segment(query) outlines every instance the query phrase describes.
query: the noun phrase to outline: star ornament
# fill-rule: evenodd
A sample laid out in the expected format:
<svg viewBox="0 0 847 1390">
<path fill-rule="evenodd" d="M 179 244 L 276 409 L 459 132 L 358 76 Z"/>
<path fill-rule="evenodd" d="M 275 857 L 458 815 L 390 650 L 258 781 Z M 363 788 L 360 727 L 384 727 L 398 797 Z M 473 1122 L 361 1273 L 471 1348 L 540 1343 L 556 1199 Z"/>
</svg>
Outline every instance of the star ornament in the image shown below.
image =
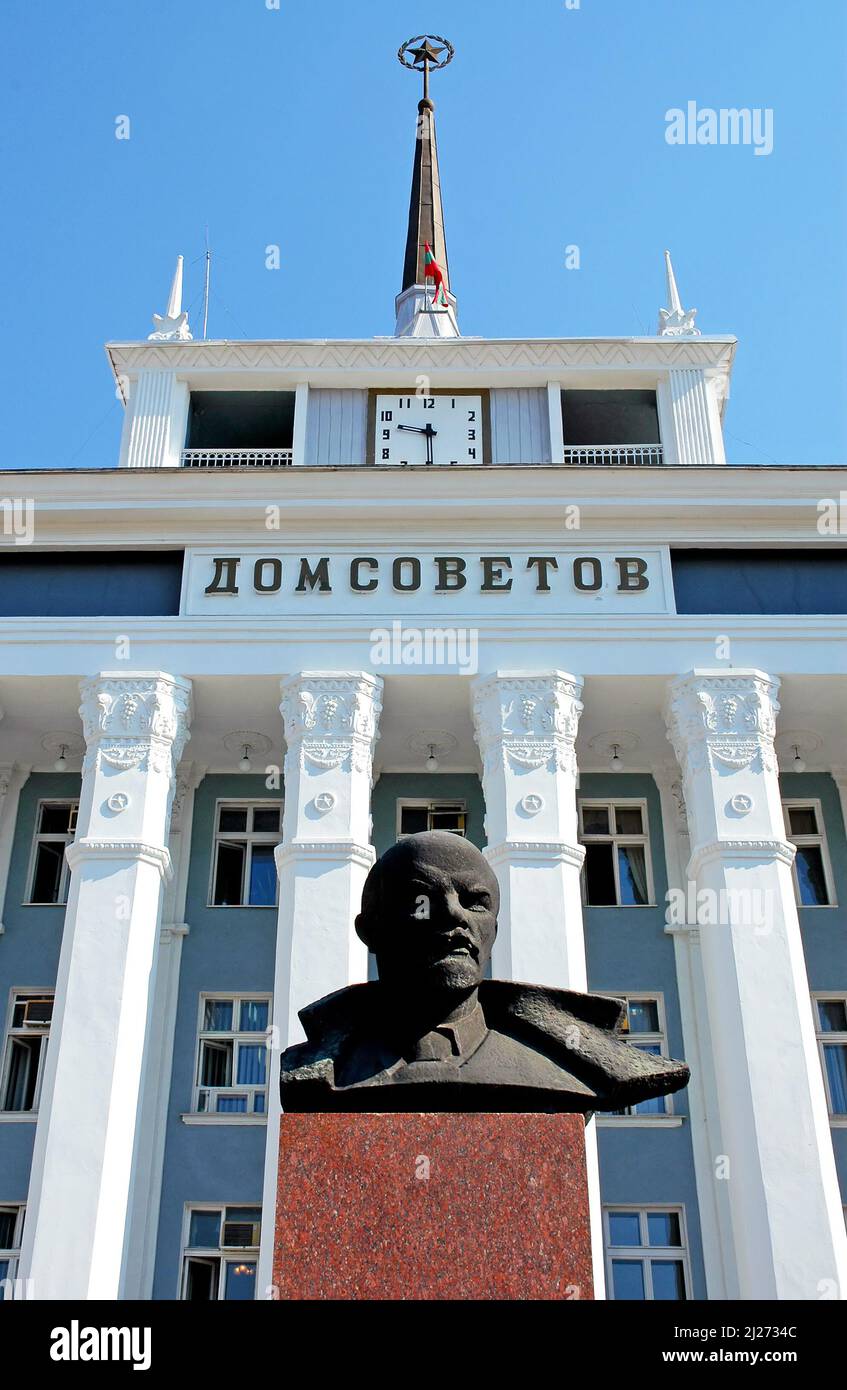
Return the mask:
<svg viewBox="0 0 847 1390">
<path fill-rule="evenodd" d="M 436 48 L 427 39 L 421 47 L 410 50 L 415 62 L 416 67 L 421 65 L 428 61 L 434 64 L 438 62 L 439 56 L 447 50 L 443 47 Z"/>
</svg>

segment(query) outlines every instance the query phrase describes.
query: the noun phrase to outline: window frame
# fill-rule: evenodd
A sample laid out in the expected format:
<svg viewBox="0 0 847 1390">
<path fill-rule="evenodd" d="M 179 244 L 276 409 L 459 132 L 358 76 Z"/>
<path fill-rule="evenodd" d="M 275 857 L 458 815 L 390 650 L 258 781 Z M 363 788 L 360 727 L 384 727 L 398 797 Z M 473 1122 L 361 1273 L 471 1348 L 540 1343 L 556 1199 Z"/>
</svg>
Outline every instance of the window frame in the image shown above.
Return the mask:
<svg viewBox="0 0 847 1390">
<path fill-rule="evenodd" d="M 613 908 L 630 910 L 642 910 L 656 907 L 655 888 L 652 859 L 649 811 L 647 797 L 617 797 L 611 798 L 588 796 L 578 798 L 578 840 L 581 845 L 609 844 L 613 846 L 612 860 L 617 904 L 592 904 L 588 902 L 587 876 L 584 864 L 580 874 L 582 907 Z M 644 851 L 648 901 L 642 904 L 621 903 L 620 874 L 617 847 L 625 848 L 631 845 L 644 847 Z M 610 833 L 586 835 L 583 828 L 583 809 L 605 808 L 609 813 L 609 824 L 614 826 L 614 810 L 618 807 L 625 809 L 640 809 L 644 828 L 642 835 Z"/>
<path fill-rule="evenodd" d="M 26 1202 L 14 1201 L 12 1202 L 0 1202 L 0 1211 L 16 1211 L 15 1223 L 13 1234 L 13 1245 L 6 1247 L 0 1248 L 0 1262 L 8 1262 L 8 1267 L 5 1279 L 11 1282 L 16 1280 L 21 1250 L 22 1238 L 26 1208 Z M 0 1301 L 9 1301 L 6 1297 L 8 1290 L 2 1291 L 2 1279 L 0 1279 Z"/>
<path fill-rule="evenodd" d="M 240 1202 L 222 1202 L 187 1202 L 184 1207 L 181 1240 L 181 1253 L 176 1297 L 178 1301 L 186 1301 L 189 1267 L 192 1260 L 216 1264 L 218 1269 L 216 1298 L 208 1301 L 227 1301 L 224 1296 L 226 1285 L 226 1271 L 229 1265 L 246 1262 L 245 1255 L 249 1252 L 249 1262 L 256 1265 L 256 1283 L 253 1301 L 258 1301 L 258 1280 L 260 1245 L 264 1215 L 261 1201 Z M 227 1211 L 236 1208 L 252 1208 L 259 1211 L 259 1243 L 254 1246 L 226 1246 L 222 1243 Z M 214 1212 L 220 1215 L 220 1238 L 218 1248 L 189 1246 L 189 1240 L 192 1215 L 196 1212 Z"/>
<path fill-rule="evenodd" d="M 641 1262 L 644 1272 L 645 1301 L 692 1301 L 693 1297 L 685 1204 L 668 1203 L 639 1204 L 625 1203 L 604 1203 L 602 1210 L 607 1299 L 611 1301 L 637 1302 L 641 1300 L 615 1300 L 612 1262 L 615 1258 Z M 653 1297 L 652 1260 L 669 1260 L 681 1261 L 685 1294 L 685 1300 L 657 1300 Z M 675 1214 L 679 1218 L 680 1246 L 653 1246 L 646 1243 L 648 1232 L 648 1214 Z M 612 1246 L 610 1235 L 610 1215 L 617 1212 L 637 1213 L 639 1217 L 639 1228 L 642 1244 L 638 1246 Z"/>
<path fill-rule="evenodd" d="M 663 991 L 601 991 L 605 996 L 619 999 L 628 1006 L 630 1002 L 656 1002 L 659 1032 L 633 1034 L 628 1028 L 623 1036 L 633 1046 L 658 1044 L 660 1048 L 659 1056 L 670 1058 L 667 1034 L 667 1018 Z M 666 1095 L 659 1098 L 665 1106 L 661 1112 L 641 1112 L 634 1106 L 626 1106 L 622 1113 L 606 1112 L 597 1115 L 598 1120 L 611 1120 L 616 1122 L 661 1123 L 674 1114 L 673 1095 Z"/>
<path fill-rule="evenodd" d="M 219 847 L 221 842 L 237 841 L 247 846 L 242 879 L 242 898 L 245 884 L 249 884 L 253 844 L 278 846 L 282 841 L 284 802 L 279 798 L 239 798 L 219 797 L 215 802 L 213 826 L 213 840 L 206 908 L 213 910 L 277 910 L 279 905 L 279 880 L 276 876 L 275 900 L 273 904 L 254 904 L 242 902 L 238 904 L 217 904 L 214 900 L 218 866 Z M 220 813 L 223 807 L 230 809 L 255 809 L 280 808 L 280 827 L 278 832 L 227 832 L 219 830 Z M 248 816 L 248 824 L 252 823 Z"/>
<path fill-rule="evenodd" d="M 27 1028 L 13 1026 L 15 1006 L 25 999 L 51 999 L 55 1010 L 55 988 L 19 987 L 14 986 L 10 989 L 3 1036 L 3 1045 L 0 1057 L 0 1119 L 14 1118 L 37 1120 L 39 1112 L 46 1060 L 47 1047 L 52 1027 L 52 1013 L 50 1026 L 34 1025 Z M 13 1053 L 12 1040 L 17 1037 L 26 1038 L 38 1037 L 42 1039 L 39 1054 L 34 1092 L 34 1106 L 30 1109 L 13 1110 L 5 1106 L 6 1095 Z"/>
<path fill-rule="evenodd" d="M 847 1050 L 847 1031 L 824 1032 L 820 1025 L 820 1018 L 817 1007 L 820 1002 L 837 1001 L 847 1007 L 847 992 L 836 990 L 819 990 L 811 993 L 816 1041 L 822 1073 L 829 1121 L 832 1128 L 847 1128 L 847 1111 L 834 1111 L 829 1084 L 829 1078 L 824 1053 L 825 1045 L 843 1046 Z"/>
<path fill-rule="evenodd" d="M 26 882 L 26 895 L 23 906 L 49 907 L 66 907 L 70 880 L 70 867 L 64 854 L 59 886 L 59 897 L 54 901 L 41 901 L 33 898 L 34 882 L 40 844 L 46 842 L 55 843 L 60 842 L 67 848 L 76 838 L 78 817 L 80 801 L 78 797 L 45 797 L 39 799 L 36 804 L 34 826 Z M 69 824 L 73 827 L 68 833 L 42 833 L 39 829 L 43 806 L 70 806 Z"/>
<path fill-rule="evenodd" d="M 227 1087 L 206 1087 L 200 1081 L 204 1042 L 232 1042 L 232 1075 L 237 1076 L 237 1051 L 240 1043 L 247 1042 L 254 1046 L 262 1039 L 269 1053 L 270 1031 L 273 1025 L 273 996 L 269 991 L 259 990 L 250 992 L 201 991 L 199 995 L 191 1108 L 189 1118 L 208 1123 L 267 1123 L 267 1118 L 271 1071 L 271 1056 L 266 1061 L 266 1080 L 264 1086 L 240 1085 L 234 1081 Z M 225 1032 L 214 1032 L 204 1029 L 205 1006 L 208 1001 L 232 1001 L 239 1011 L 242 1001 L 266 1002 L 268 1006 L 268 1024 L 265 1033 L 248 1033 L 235 1029 Z M 246 1095 L 248 1104 L 246 1111 L 218 1112 L 215 1108 L 200 1110 L 200 1092 L 210 1093 L 216 1104 L 218 1096 Z M 257 1112 L 253 1107 L 256 1095 L 262 1093 L 265 1098 L 265 1109 Z"/>
<path fill-rule="evenodd" d="M 402 813 L 405 808 L 427 809 L 430 813 L 436 809 L 455 810 L 463 815 L 465 819 L 464 827 L 461 833 L 461 838 L 467 838 L 467 825 L 468 811 L 467 800 L 463 798 L 439 798 L 425 797 L 419 798 L 402 796 L 397 798 L 395 817 L 395 832 L 397 841 L 408 836 L 402 830 Z M 448 833 L 460 834 L 454 830 Z"/>
<path fill-rule="evenodd" d="M 786 839 L 797 848 L 806 847 L 820 847 L 824 878 L 828 899 L 827 903 L 806 904 L 802 903 L 796 865 L 796 855 L 791 867 L 795 899 L 798 910 L 816 910 L 837 907 L 838 905 L 827 837 L 826 824 L 821 799 L 813 797 L 787 797 L 782 799 L 783 817 Z M 815 835 L 795 835 L 791 832 L 788 811 L 794 808 L 813 808 L 818 829 Z"/>
</svg>

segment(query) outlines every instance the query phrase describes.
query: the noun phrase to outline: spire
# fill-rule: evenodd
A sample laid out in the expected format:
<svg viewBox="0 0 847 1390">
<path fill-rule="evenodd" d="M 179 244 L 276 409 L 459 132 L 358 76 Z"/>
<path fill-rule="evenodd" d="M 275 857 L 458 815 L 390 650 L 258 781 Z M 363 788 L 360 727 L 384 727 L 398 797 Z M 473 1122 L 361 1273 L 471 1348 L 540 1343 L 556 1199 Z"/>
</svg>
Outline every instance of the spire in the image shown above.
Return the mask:
<svg viewBox="0 0 847 1390">
<path fill-rule="evenodd" d="M 660 309 L 658 332 L 660 336 L 700 336 L 700 331 L 695 324 L 697 309 L 684 310 L 682 304 L 669 251 L 665 251 L 666 276 L 669 309 Z"/>
<path fill-rule="evenodd" d="M 397 319 L 396 336 L 433 337 L 459 337 L 455 298 L 450 294 L 448 261 L 439 171 L 434 105 L 429 95 L 430 71 L 444 68 L 452 59 L 454 50 L 447 41 L 439 37 L 421 35 L 405 44 L 398 55 L 404 66 L 424 74 L 424 94 L 418 106 L 417 132 L 402 290 L 396 301 Z M 432 262 L 441 273 L 444 295 L 437 293 L 438 277 L 433 278 Z"/>
<path fill-rule="evenodd" d="M 449 271 L 439 171 L 435 122 L 435 106 L 429 98 L 424 98 L 418 105 L 418 124 L 402 290 L 425 283 L 425 247 L 429 244 L 436 262 L 442 268 L 446 287 L 449 292 Z"/>
<path fill-rule="evenodd" d="M 148 336 L 148 340 L 157 341 L 191 340 L 192 336 L 188 324 L 188 314 L 182 310 L 183 274 L 183 255 L 178 255 L 175 271 L 171 286 L 166 313 L 164 316 L 153 313 L 154 332 Z"/>
</svg>

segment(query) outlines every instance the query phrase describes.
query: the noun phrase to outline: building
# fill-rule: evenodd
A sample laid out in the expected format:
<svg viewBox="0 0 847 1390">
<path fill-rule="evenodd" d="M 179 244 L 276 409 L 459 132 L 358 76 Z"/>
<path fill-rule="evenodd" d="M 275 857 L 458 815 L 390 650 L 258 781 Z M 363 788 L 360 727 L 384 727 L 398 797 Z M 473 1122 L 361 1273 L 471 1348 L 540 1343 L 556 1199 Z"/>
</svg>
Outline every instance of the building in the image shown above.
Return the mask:
<svg viewBox="0 0 847 1390">
<path fill-rule="evenodd" d="M 394 336 L 367 341 L 193 341 L 181 303 L 181 266 L 152 338 L 107 347 L 127 417 L 115 470 L 4 474 L 0 598 L 0 1003 L 0 1273 L 35 1298 L 248 1298 L 269 1296 L 279 1048 L 300 1037 L 297 1008 L 369 973 L 351 923 L 369 864 L 397 835 L 429 826 L 452 828 L 484 846 L 504 889 L 494 974 L 626 996 L 633 1041 L 689 1061 L 687 1092 L 589 1125 L 597 1277 L 617 1298 L 835 1298 L 847 1289 L 847 674 L 844 473 L 823 468 L 727 468 L 721 428 L 736 341 L 698 332 L 668 266 L 669 302 L 653 338 L 494 341 L 462 336 L 448 268 L 432 102 L 421 101 L 405 265 Z M 427 273 L 427 246 L 443 274 L 443 289 Z"/>
</svg>

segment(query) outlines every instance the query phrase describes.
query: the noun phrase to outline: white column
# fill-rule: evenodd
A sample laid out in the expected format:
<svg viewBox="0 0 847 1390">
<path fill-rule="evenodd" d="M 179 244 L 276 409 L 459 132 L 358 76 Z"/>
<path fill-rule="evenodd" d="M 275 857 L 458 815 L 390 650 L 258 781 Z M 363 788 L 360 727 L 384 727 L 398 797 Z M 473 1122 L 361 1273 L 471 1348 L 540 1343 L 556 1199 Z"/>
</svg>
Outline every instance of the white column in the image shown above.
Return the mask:
<svg viewBox="0 0 847 1390">
<path fill-rule="evenodd" d="M 207 769 L 185 761 L 177 767 L 171 815 L 168 846 L 173 872 L 165 887 L 155 989 L 144 1076 L 131 1230 L 123 1296 L 136 1299 L 152 1298 L 173 1060 L 173 1050 L 183 943 L 190 930 L 185 920 L 185 913 L 195 793 Z"/>
<path fill-rule="evenodd" d="M 724 1150 L 721 1139 L 717 1089 L 708 1041 L 708 1022 L 700 947 L 700 931 L 687 894 L 687 867 L 690 857 L 690 842 L 681 773 L 675 761 L 655 767 L 653 775 L 660 795 L 663 835 L 669 891 L 677 896 L 667 907 L 665 931 L 673 940 L 683 1038 L 683 1054 L 692 1072 L 687 1093 L 707 1293 L 709 1300 L 738 1299 L 727 1188 L 728 1184 L 719 1178 L 716 1159 Z"/>
<path fill-rule="evenodd" d="M 547 382 L 549 428 L 551 451 L 550 457 L 553 464 L 561 464 L 564 460 L 564 431 L 562 407 L 562 382 Z"/>
<path fill-rule="evenodd" d="M 109 673 L 83 682 L 81 711 L 86 741 L 77 835 L 67 854 L 72 871 L 57 982 L 55 1008 L 36 1135 L 21 1263 L 38 1299 L 114 1299 L 122 1296 L 132 1204 L 138 1121 L 152 998 L 154 994 L 163 881 L 171 871 L 167 840 L 175 767 L 189 734 L 191 683 L 162 673 Z"/>
<path fill-rule="evenodd" d="M 726 464 L 719 410 L 713 385 L 701 368 L 681 368 L 671 370 L 668 375 L 667 397 L 663 400 L 665 419 L 668 405 L 673 434 L 672 440 L 667 440 L 667 461 L 683 465 L 710 464 Z"/>
<path fill-rule="evenodd" d="M 303 466 L 306 462 L 307 419 L 309 404 L 309 383 L 298 383 L 296 387 L 294 416 L 292 462 L 293 466 Z"/>
<path fill-rule="evenodd" d="M 190 395 L 187 383 L 179 379 L 172 370 L 143 370 L 131 384 L 122 437 L 120 467 L 149 468 L 180 467 L 180 455 L 185 441 Z"/>
<path fill-rule="evenodd" d="M 31 768 L 15 765 L 0 767 L 0 914 L 3 912 L 16 825 L 20 794 L 30 774 Z M 2 936 L 5 929 L 0 915 L 0 936 Z"/>
<path fill-rule="evenodd" d="M 367 978 L 367 950 L 353 929 L 365 879 L 376 857 L 370 842 L 373 749 L 377 740 L 383 682 L 366 672 L 305 672 L 283 680 L 281 709 L 287 746 L 284 774 L 283 841 L 275 853 L 279 877 L 279 910 L 274 995 L 274 1047 L 270 1055 L 268 1130 L 263 1207 L 264 1216 L 258 1287 L 263 1292 L 270 1287 L 279 1136 L 279 1050 L 304 1037 L 297 1011 L 321 996 Z"/>
<path fill-rule="evenodd" d="M 847 1244 L 791 873 L 794 849 L 785 839 L 774 745 L 778 682 L 758 670 L 694 671 L 672 683 L 667 710 L 668 728 L 683 774 L 692 852 L 688 873 L 696 894 L 708 1035 L 723 1149 L 715 1158 L 717 1178 L 726 1182 L 738 1295 L 741 1299 L 810 1299 L 847 1297 Z"/>
<path fill-rule="evenodd" d="M 486 855 L 498 878 L 501 890 L 500 928 L 491 959 L 495 977 L 577 989 L 587 988 L 580 880 L 584 849 L 578 844 L 575 741 L 580 713 L 581 680 L 560 671 L 546 672 L 501 672 L 476 680 L 473 692 L 475 735 L 483 761 L 483 786 L 486 808 Z"/>
<path fill-rule="evenodd" d="M 492 955 L 493 977 L 583 991 L 588 990 L 580 877 L 585 850 L 578 842 L 576 737 L 581 711 L 582 680 L 565 672 L 500 672 L 477 679 L 472 687 L 475 736 L 482 757 L 487 847 L 485 854 L 497 876 L 501 892 L 500 924 Z M 603 1246 L 596 1129 L 593 1119 L 585 1129 L 595 1293 L 597 1300 L 605 1297 Z"/>
</svg>

